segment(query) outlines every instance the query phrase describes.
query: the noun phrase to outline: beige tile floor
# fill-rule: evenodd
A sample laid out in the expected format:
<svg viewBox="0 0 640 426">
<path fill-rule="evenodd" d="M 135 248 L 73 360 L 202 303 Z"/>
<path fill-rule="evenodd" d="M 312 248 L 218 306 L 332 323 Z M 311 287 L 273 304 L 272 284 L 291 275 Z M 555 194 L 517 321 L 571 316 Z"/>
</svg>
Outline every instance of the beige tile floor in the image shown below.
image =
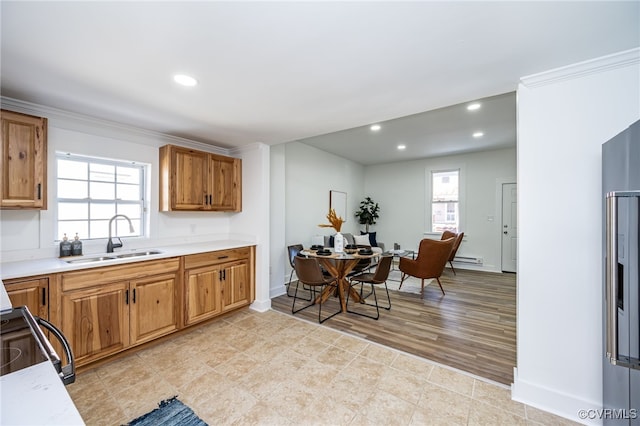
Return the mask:
<svg viewBox="0 0 640 426">
<path fill-rule="evenodd" d="M 511 400 L 509 389 L 401 352 L 273 311 L 259 313 L 246 309 L 220 319 L 152 347 L 80 374 L 68 389 L 87 425 L 116 425 L 123 424 L 157 407 L 158 402 L 176 395 L 209 425 L 462 425 L 552 425 L 575 424 L 564 419 Z"/>
</svg>

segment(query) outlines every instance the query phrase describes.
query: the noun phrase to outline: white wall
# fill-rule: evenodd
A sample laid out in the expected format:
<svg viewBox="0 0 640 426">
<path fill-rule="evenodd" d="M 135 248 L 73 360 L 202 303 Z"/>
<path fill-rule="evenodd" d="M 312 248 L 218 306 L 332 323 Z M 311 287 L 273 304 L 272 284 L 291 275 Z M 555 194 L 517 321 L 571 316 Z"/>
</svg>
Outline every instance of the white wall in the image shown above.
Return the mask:
<svg viewBox="0 0 640 426">
<path fill-rule="evenodd" d="M 490 271 L 501 271 L 501 183 L 506 182 L 516 182 L 516 150 L 506 149 L 371 166 L 365 167 L 365 192 L 380 204 L 380 220 L 370 229 L 377 232 L 377 238 L 385 243 L 387 248 L 392 248 L 394 243 L 399 243 L 402 248 L 417 249 L 419 242 L 424 236 L 425 231 L 429 231 L 429 175 L 432 170 L 461 169 L 461 230 L 465 232 L 465 238 L 458 251 L 458 255 L 465 256 L 482 257 L 485 263 L 476 269 Z"/>
<path fill-rule="evenodd" d="M 518 166 L 519 246 L 517 310 L 517 365 L 512 398 L 576 420 L 579 409 L 601 408 L 602 392 L 602 244 L 601 145 L 640 117 L 640 80 L 639 51 L 635 50 L 534 76 L 524 78 L 518 90 Z"/>
</svg>

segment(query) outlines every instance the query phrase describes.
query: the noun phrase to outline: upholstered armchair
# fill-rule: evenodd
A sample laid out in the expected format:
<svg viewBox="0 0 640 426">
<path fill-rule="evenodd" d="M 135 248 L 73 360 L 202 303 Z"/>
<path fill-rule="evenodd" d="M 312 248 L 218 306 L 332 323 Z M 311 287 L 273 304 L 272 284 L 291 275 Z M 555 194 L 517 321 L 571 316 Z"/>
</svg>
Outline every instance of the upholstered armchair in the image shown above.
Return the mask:
<svg viewBox="0 0 640 426">
<path fill-rule="evenodd" d="M 452 261 L 453 261 L 464 236 L 464 232 L 459 233 L 457 234 L 450 231 L 444 231 L 441 238 L 443 240 L 451 238 L 455 238 L 455 242 L 450 255 L 448 261 L 454 274 L 456 274 Z"/>
<path fill-rule="evenodd" d="M 450 256 L 453 247 L 455 243 L 455 237 L 444 240 L 433 240 L 428 238 L 421 240 L 418 252 L 416 259 L 410 259 L 405 257 L 401 257 L 399 263 L 399 268 L 402 273 L 401 280 L 399 287 L 401 287 L 407 276 L 412 276 L 421 279 L 421 284 L 422 292 L 424 289 L 424 279 L 436 279 L 444 296 L 445 293 L 439 279 Z"/>
</svg>

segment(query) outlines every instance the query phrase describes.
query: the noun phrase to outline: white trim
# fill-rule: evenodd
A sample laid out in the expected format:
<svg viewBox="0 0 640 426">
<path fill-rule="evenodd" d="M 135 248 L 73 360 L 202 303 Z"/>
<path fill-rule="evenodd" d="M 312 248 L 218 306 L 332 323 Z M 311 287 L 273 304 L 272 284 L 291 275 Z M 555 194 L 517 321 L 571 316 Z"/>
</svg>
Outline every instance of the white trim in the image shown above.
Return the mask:
<svg viewBox="0 0 640 426">
<path fill-rule="evenodd" d="M 547 71 L 522 77 L 520 80 L 523 85 L 529 88 L 533 88 L 550 84 L 554 84 L 564 80 L 568 80 L 612 69 L 624 67 L 640 63 L 640 48 L 634 48 L 628 50 L 589 60 L 557 68 Z"/>
<path fill-rule="evenodd" d="M 258 312 L 265 312 L 271 309 L 271 299 L 266 299 L 268 300 L 256 300 L 250 305 L 250 309 L 251 309 Z"/>
<path fill-rule="evenodd" d="M 512 400 L 523 403 L 527 405 L 574 421 L 581 424 L 594 425 L 601 425 L 603 420 L 593 419 L 583 419 L 579 417 L 579 412 L 602 409 L 602 404 L 595 401 L 590 401 L 578 398 L 573 395 L 559 392 L 553 389 L 519 379 L 517 368 L 514 368 L 514 382 L 511 387 Z"/>
</svg>

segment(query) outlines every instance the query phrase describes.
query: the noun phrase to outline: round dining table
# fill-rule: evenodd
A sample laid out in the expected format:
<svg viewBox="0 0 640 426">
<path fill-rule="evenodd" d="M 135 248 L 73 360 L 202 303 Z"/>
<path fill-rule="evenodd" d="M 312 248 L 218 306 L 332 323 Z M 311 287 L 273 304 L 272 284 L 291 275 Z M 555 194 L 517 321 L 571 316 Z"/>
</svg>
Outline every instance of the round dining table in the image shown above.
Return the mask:
<svg viewBox="0 0 640 426">
<path fill-rule="evenodd" d="M 346 302 L 348 293 L 352 300 L 357 302 L 361 302 L 361 298 L 358 292 L 351 287 L 347 278 L 348 275 L 362 259 L 373 259 L 379 256 L 379 253 L 363 254 L 359 251 L 349 254 L 345 252 L 336 253 L 331 249 L 331 255 L 320 255 L 314 250 L 306 249 L 300 252 L 304 256 L 317 258 L 319 262 L 337 281 L 337 292 L 340 300 L 342 313 L 347 311 Z M 336 292 L 328 285 L 316 299 L 316 303 L 323 303 Z"/>
</svg>

